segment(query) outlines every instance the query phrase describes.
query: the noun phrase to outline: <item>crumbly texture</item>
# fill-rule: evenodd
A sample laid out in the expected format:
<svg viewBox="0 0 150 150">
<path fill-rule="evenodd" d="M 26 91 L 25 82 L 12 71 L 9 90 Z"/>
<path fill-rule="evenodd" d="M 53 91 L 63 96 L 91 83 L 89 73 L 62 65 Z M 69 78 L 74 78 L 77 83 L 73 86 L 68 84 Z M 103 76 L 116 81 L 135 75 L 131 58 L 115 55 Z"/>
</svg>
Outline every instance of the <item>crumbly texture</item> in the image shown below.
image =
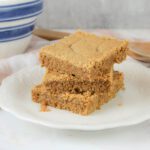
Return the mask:
<svg viewBox="0 0 150 150">
<path fill-rule="evenodd" d="M 93 34 L 91 34 L 84 32 L 79 31 L 75 33 L 58 41 L 58 42 L 53 44 L 49 46 L 44 47 L 40 52 L 40 57 L 41 65 L 46 67 L 49 69 L 48 70 L 57 72 L 61 73 L 65 73 L 76 76 L 77 77 L 81 79 L 85 79 L 92 80 L 98 77 L 102 76 L 103 78 L 107 78 L 109 75 L 110 70 L 114 63 L 119 63 L 123 61 L 126 57 L 128 42 L 106 37 L 100 37 Z"/>
<path fill-rule="evenodd" d="M 100 108 L 103 104 L 107 102 L 114 97 L 115 97 L 116 93 L 124 86 L 123 81 L 123 74 L 118 72 L 115 72 L 114 75 L 114 79 L 112 88 L 109 92 L 98 94 L 94 93 L 86 92 L 82 94 L 78 93 L 79 94 L 72 94 L 68 93 L 60 94 L 52 94 L 49 92 L 47 90 L 44 85 L 39 85 L 32 89 L 32 98 L 34 102 L 42 103 L 43 101 L 43 100 L 47 102 L 47 105 L 61 109 L 67 110 L 81 115 L 87 115 L 95 111 L 95 110 Z"/>
<path fill-rule="evenodd" d="M 110 73 L 110 77 L 107 79 L 100 78 L 92 81 L 88 80 L 79 79 L 71 75 L 65 74 L 61 74 L 57 72 L 51 72 L 47 71 L 43 78 L 43 82 L 42 83 L 49 92 L 53 94 L 58 94 L 67 92 L 73 94 L 79 93 L 83 93 L 87 91 L 91 92 L 92 93 L 97 93 L 108 92 L 110 89 L 112 85 L 113 77 L 113 69 L 111 69 Z"/>
</svg>

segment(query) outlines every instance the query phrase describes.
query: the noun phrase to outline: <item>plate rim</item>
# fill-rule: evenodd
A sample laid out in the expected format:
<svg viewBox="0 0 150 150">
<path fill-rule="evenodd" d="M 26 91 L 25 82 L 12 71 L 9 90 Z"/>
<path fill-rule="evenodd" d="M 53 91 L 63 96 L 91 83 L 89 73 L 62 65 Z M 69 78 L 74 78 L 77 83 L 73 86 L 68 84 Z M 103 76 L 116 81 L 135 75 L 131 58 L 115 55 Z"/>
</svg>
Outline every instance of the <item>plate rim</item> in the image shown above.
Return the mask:
<svg viewBox="0 0 150 150">
<path fill-rule="evenodd" d="M 25 116 L 20 115 L 15 111 L 10 110 L 10 109 L 5 107 L 1 105 L 1 104 L 0 102 L 0 107 L 7 112 L 11 114 L 17 118 L 22 120 L 41 125 L 55 129 L 59 129 L 62 130 L 60 129 L 71 130 L 76 130 L 89 131 L 93 131 L 104 130 L 111 129 L 119 127 L 124 127 L 131 126 L 145 122 L 149 120 L 150 119 L 150 115 L 147 115 L 147 113 L 143 113 L 145 114 L 141 115 L 146 117 L 138 117 L 138 119 L 136 119 L 132 120 L 133 117 L 131 117 L 130 121 L 124 122 L 118 124 L 116 123 L 112 123 L 104 126 L 92 125 L 91 127 L 86 125 L 74 125 L 74 126 L 71 124 L 67 125 L 59 124 L 60 125 L 53 123 L 48 123 L 38 120 L 30 118 L 28 118 L 24 115 Z"/>
<path fill-rule="evenodd" d="M 65 124 L 61 123 L 60 124 L 54 123 L 49 122 L 37 119 L 34 119 L 32 115 L 28 119 L 27 114 L 18 113 L 16 110 L 17 109 L 8 108 L 7 105 L 5 105 L 4 100 L 1 100 L 0 98 L 0 107 L 4 110 L 8 112 L 18 118 L 22 120 L 37 124 L 38 124 L 52 128 L 57 129 L 74 130 L 94 131 L 101 130 L 111 129 L 119 127 L 123 127 L 135 125 L 146 121 L 150 119 L 150 113 L 147 113 L 147 108 L 144 112 L 143 111 L 141 116 L 135 117 L 136 114 L 132 116 L 129 120 L 121 122 L 112 122 L 111 124 L 99 125 L 94 125 L 90 126 L 86 125 L 76 125 L 78 124 L 73 125 L 72 123 L 67 125 L 65 122 Z M 8 78 L 12 78 L 27 69 L 39 68 L 39 65 L 34 66 L 26 67 L 15 73 L 10 76 L 9 76 L 3 80 L 1 85 L 0 88 L 0 94 L 2 97 L 1 93 L 2 89 L 2 85 L 5 84 L 6 81 L 10 79 Z M 147 69 L 146 67 L 144 68 L 150 71 L 148 67 Z M 137 64 L 140 65 L 143 67 L 145 67 L 141 65 L 142 64 Z M 130 61 L 132 62 L 130 63 L 136 63 L 134 62 Z M 4 99 L 6 98 L 4 97 L 3 97 Z"/>
</svg>

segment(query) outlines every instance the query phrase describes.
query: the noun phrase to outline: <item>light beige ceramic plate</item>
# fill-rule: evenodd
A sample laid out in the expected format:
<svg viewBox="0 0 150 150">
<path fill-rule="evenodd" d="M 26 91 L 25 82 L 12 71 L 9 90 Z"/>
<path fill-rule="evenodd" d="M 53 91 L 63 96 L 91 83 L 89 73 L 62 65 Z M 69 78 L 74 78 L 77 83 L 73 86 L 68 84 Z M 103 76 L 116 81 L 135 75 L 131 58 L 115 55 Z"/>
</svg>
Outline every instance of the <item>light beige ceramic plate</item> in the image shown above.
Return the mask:
<svg viewBox="0 0 150 150">
<path fill-rule="evenodd" d="M 9 77 L 3 81 L 0 91 L 0 107 L 5 110 L 11 113 L 21 119 L 32 122 L 47 126 L 52 128 L 67 129 L 90 130 L 98 130 L 117 127 L 131 125 L 139 123 L 149 119 L 150 117 L 150 69 L 145 67 L 140 64 L 128 60 L 120 65 L 115 66 L 116 69 L 124 72 L 125 76 L 125 83 L 126 87 L 125 91 L 122 91 L 118 93 L 117 97 L 105 105 L 99 110 L 88 116 L 80 116 L 67 111 L 57 109 L 53 108 L 50 108 L 51 112 L 40 112 L 40 106 L 31 100 L 31 89 L 35 84 L 40 83 L 41 79 L 43 75 L 44 71 L 41 67 L 37 66 L 24 69 L 17 73 Z"/>
</svg>

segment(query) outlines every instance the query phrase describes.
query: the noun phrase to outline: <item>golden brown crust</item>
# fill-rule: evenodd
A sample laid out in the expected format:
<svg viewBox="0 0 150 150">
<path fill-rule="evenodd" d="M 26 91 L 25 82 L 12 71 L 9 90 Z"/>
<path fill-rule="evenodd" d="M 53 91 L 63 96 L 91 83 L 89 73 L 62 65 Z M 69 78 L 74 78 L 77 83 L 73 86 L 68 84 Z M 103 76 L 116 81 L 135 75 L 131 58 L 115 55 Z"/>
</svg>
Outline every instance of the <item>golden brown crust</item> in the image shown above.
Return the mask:
<svg viewBox="0 0 150 150">
<path fill-rule="evenodd" d="M 40 55 L 40 59 L 42 66 L 46 66 L 49 70 L 54 71 L 61 73 L 73 74 L 80 78 L 87 79 L 89 79 L 88 80 L 97 78 L 97 76 L 107 77 L 109 75 L 110 69 L 114 63 L 119 63 L 123 61 L 126 57 L 127 45 L 129 44 L 125 41 L 122 41 L 110 38 L 99 37 L 95 35 L 86 33 L 84 32 L 77 32 L 69 36 L 50 46 L 45 47 L 41 50 Z"/>
</svg>

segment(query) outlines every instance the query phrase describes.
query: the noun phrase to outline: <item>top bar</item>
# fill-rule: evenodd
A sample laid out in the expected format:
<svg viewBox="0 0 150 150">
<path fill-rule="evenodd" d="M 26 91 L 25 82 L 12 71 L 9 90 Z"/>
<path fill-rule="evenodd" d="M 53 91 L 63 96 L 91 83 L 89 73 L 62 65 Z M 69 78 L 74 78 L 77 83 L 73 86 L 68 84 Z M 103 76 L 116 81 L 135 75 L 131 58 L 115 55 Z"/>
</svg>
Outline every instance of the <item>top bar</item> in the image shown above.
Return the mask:
<svg viewBox="0 0 150 150">
<path fill-rule="evenodd" d="M 41 65 L 46 67 L 51 71 L 55 71 L 61 73 L 65 73 L 76 76 L 77 77 L 81 79 L 85 79 L 92 80 L 102 77 L 104 78 L 108 78 L 110 73 L 110 71 L 114 63 L 119 63 L 123 61 L 126 57 L 128 42 L 124 40 L 118 40 L 114 38 L 106 37 L 102 37 L 80 31 L 78 31 L 73 34 L 64 38 L 53 44 L 49 46 L 43 47 L 40 53 L 40 57 Z"/>
</svg>

